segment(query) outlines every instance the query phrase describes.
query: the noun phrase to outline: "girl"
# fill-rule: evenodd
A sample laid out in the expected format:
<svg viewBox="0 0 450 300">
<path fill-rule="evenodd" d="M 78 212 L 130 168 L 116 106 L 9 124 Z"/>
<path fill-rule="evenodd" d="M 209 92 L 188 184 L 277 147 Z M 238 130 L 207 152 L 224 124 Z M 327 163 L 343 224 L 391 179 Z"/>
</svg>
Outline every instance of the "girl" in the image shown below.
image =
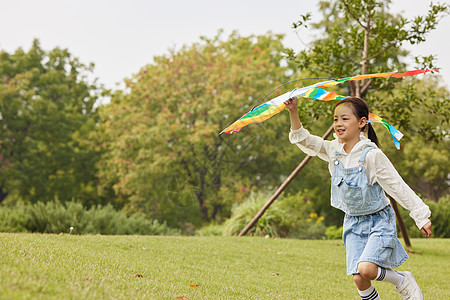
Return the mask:
<svg viewBox="0 0 450 300">
<path fill-rule="evenodd" d="M 423 299 L 422 293 L 411 272 L 399 272 L 392 270 L 409 258 L 396 235 L 396 227 L 395 214 L 386 197 L 384 190 L 404 207 L 411 211 L 410 215 L 427 238 L 431 235 L 430 210 L 402 179 L 386 156 L 378 147 L 378 141 L 372 126 L 368 120 L 369 109 L 365 101 L 359 98 L 347 98 L 336 104 L 334 115 L 334 132 L 335 140 L 327 141 L 317 136 L 312 135 L 302 127 L 297 110 L 297 99 L 293 97 L 284 103 L 290 112 L 291 128 L 289 136 L 291 143 L 295 144 L 308 155 L 315 155 L 328 162 L 331 175 L 331 205 L 345 212 L 343 228 L 343 239 L 346 250 L 347 275 L 352 275 L 362 300 L 380 299 L 377 292 L 371 283 L 372 279 L 393 283 L 403 299 Z M 369 139 L 363 135 L 367 130 Z"/>
</svg>

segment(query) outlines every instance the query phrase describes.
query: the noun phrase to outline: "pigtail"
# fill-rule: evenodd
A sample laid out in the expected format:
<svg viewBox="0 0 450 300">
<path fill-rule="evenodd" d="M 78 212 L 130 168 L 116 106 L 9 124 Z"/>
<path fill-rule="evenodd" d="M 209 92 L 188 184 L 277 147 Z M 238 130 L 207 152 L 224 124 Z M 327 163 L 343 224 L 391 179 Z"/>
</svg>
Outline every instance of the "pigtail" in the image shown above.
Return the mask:
<svg viewBox="0 0 450 300">
<path fill-rule="evenodd" d="M 374 129 L 370 121 L 367 125 L 368 129 L 368 133 L 367 131 L 368 137 L 372 142 L 376 144 L 378 148 L 381 148 L 376 134 Z"/>
</svg>

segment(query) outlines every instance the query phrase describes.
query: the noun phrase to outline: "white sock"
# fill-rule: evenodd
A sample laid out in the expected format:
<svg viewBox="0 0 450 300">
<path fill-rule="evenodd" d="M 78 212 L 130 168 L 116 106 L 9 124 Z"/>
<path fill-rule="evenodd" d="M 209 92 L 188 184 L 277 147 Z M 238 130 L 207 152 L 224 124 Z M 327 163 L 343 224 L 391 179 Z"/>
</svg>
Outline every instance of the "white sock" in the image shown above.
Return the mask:
<svg viewBox="0 0 450 300">
<path fill-rule="evenodd" d="M 405 278 L 405 277 L 397 272 L 390 269 L 386 269 L 381 267 L 378 267 L 378 273 L 376 279 L 378 281 L 389 282 L 395 285 L 396 287 L 401 286 Z"/>
<path fill-rule="evenodd" d="M 363 291 L 358 290 L 358 291 L 360 295 L 363 300 L 380 300 L 380 298 L 376 290 L 372 284 L 369 288 Z"/>
</svg>

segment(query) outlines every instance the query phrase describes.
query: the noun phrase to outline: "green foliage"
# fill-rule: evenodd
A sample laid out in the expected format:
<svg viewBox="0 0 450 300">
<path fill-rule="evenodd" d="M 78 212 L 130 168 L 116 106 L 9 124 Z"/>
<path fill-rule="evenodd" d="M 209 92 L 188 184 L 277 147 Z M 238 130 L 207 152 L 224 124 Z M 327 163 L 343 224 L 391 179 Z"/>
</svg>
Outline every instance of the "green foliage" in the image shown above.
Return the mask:
<svg viewBox="0 0 450 300">
<path fill-rule="evenodd" d="M 424 201 L 429 207 L 431 211 L 432 233 L 432 237 L 439 238 L 450 238 L 450 196 L 446 195 L 438 200 L 437 202 L 426 200 Z M 406 227 L 407 231 L 409 237 L 414 238 L 422 238 L 423 235 L 416 225 L 412 218 L 409 216 L 409 212 L 401 207 L 399 209 Z M 399 228 L 398 231 L 400 233 Z"/>
<path fill-rule="evenodd" d="M 103 206 L 94 206 L 89 209 L 84 208 L 81 203 L 71 201 L 64 204 L 56 201 L 44 203 L 40 202 L 33 204 L 26 204 L 19 202 L 14 206 L 0 206 L 0 232 L 29 232 L 52 233 L 93 234 L 116 235 L 127 235 L 131 234 L 152 235 L 175 234 L 176 232 L 168 227 L 165 223 L 161 224 L 156 220 L 149 220 L 142 215 L 133 215 L 127 216 L 124 212 L 115 210 L 110 204 Z"/>
<path fill-rule="evenodd" d="M 89 83 L 86 77 L 92 72 L 92 66 L 84 66 L 66 50 L 56 48 L 48 52 L 44 51 L 36 39 L 28 52 L 19 49 L 12 54 L 0 50 L 0 203 L 9 195 L 14 194 L 27 201 L 35 202 L 58 198 L 62 201 L 68 201 L 76 197 L 88 205 L 96 194 L 95 163 L 99 155 L 92 150 L 88 136 L 89 132 L 95 129 L 96 116 L 94 105 L 99 93 L 97 86 Z"/>
<path fill-rule="evenodd" d="M 438 203 L 434 202 L 427 202 L 432 212 L 431 220 L 433 225 L 433 233 L 434 237 L 446 238 L 450 238 L 450 194 L 439 199 Z"/>
<path fill-rule="evenodd" d="M 337 77 L 342 77 L 360 74 L 362 69 L 362 74 L 383 72 L 394 69 L 403 69 L 405 65 L 400 62 L 400 58 L 408 53 L 401 49 L 403 43 L 417 44 L 424 41 L 427 34 L 435 28 L 442 17 L 448 14 L 450 7 L 446 4 L 430 4 L 430 9 L 426 15 L 408 19 L 398 15 L 389 14 L 389 1 L 379 0 L 335 0 L 333 1 L 321 1 L 320 6 L 323 16 L 322 20 L 311 26 L 321 33 L 322 37 L 314 41 L 310 49 L 301 51 L 297 56 L 290 50 L 291 58 L 296 60 L 301 68 L 308 69 L 317 74 L 326 74 Z M 293 27 L 297 28 L 306 27 L 309 15 L 301 16 L 301 21 Z M 381 81 L 373 84 L 379 85 Z"/>
<path fill-rule="evenodd" d="M 251 193 L 245 202 L 237 206 L 233 209 L 231 217 L 224 224 L 224 235 L 236 235 L 250 222 L 253 217 L 261 208 L 270 197 L 270 193 L 264 193 L 261 192 L 257 193 Z M 289 229 L 287 226 L 287 216 L 283 210 L 277 205 L 273 204 L 259 219 L 255 225 L 249 230 L 248 234 L 252 236 L 257 236 L 286 237 L 289 233 Z"/>
<path fill-rule="evenodd" d="M 430 4 L 430 9 L 426 15 L 408 19 L 404 18 L 400 15 L 393 15 L 388 12 L 389 1 L 359 0 L 338 0 L 336 1 L 321 1 L 320 6 L 323 16 L 323 20 L 311 25 L 320 32 L 322 37 L 314 41 L 311 48 L 302 51 L 295 55 L 293 51 L 289 51 L 289 58 L 297 63 L 300 69 L 306 69 L 314 75 L 323 76 L 332 76 L 338 78 L 361 74 L 388 72 L 395 70 L 405 70 L 406 65 L 400 61 L 408 54 L 402 47 L 404 43 L 419 43 L 424 41 L 427 34 L 435 28 L 442 17 L 449 14 L 450 8 L 448 4 Z M 445 120 L 448 129 L 448 101 L 441 101 L 449 95 L 443 88 L 437 89 L 436 83 L 430 74 L 426 79 L 429 83 L 427 88 L 417 91 L 411 83 L 417 83 L 416 79 L 406 79 L 410 84 L 398 85 L 399 80 L 377 79 L 349 82 L 347 94 L 362 96 L 366 99 L 373 110 L 402 129 L 411 130 L 412 120 L 416 120 L 414 112 L 419 112 L 423 115 L 424 107 L 433 119 Z M 430 138 L 430 133 L 445 129 L 442 124 L 428 122 L 422 118 L 414 125 L 429 133 L 424 137 L 427 141 L 431 138 L 442 137 L 437 133 Z M 318 107 L 304 106 L 300 114 L 308 116 L 315 112 L 329 115 L 330 111 L 327 107 Z M 424 60 L 427 64 L 418 66 L 433 68 L 432 62 L 434 58 L 431 56 Z"/>
<path fill-rule="evenodd" d="M 335 1 L 321 1 L 320 6 L 323 16 L 322 20 L 311 25 L 321 36 L 312 43 L 311 47 L 296 54 L 292 50 L 288 51 L 290 60 L 295 61 L 300 69 L 308 70 L 311 74 L 321 76 L 330 76 L 338 78 L 361 74 L 388 72 L 394 70 L 405 70 L 405 65 L 401 59 L 408 54 L 401 46 L 406 43 L 419 43 L 424 41 L 427 34 L 435 28 L 441 18 L 449 13 L 449 6 L 445 4 L 430 4 L 430 10 L 423 16 L 418 16 L 412 19 L 407 19 L 399 15 L 393 15 L 388 12 L 389 1 L 361 0 L 337 0 Z M 381 102 L 390 109 L 398 111 L 396 121 L 402 124 L 411 117 L 413 102 L 405 102 L 403 106 L 396 106 L 397 99 L 385 98 L 378 94 L 378 90 L 393 91 L 396 80 L 378 79 L 349 82 L 347 94 L 366 97 L 370 94 L 369 106 L 377 105 Z M 433 68 L 432 62 L 434 58 L 430 57 L 425 60 L 428 64 L 420 67 Z M 305 26 L 309 16 L 301 16 L 302 20 L 297 27 Z M 305 107 L 305 115 L 311 115 L 311 107 Z M 445 115 L 445 111 L 439 110 L 435 113 Z M 328 110 L 320 110 L 322 114 L 328 113 Z M 316 114 L 318 108 L 314 107 Z"/>
<path fill-rule="evenodd" d="M 435 201 L 448 193 L 449 187 L 447 178 L 450 167 L 450 138 L 449 134 L 450 124 L 450 93 L 446 88 L 439 86 L 439 78 L 429 78 L 421 80 L 406 80 L 399 85 L 397 89 L 389 93 L 385 92 L 380 93 L 383 99 L 396 99 L 395 103 L 390 105 L 384 100 L 378 105 L 374 106 L 377 112 L 393 120 L 402 120 L 401 114 L 406 113 L 410 114 L 411 118 L 400 122 L 399 127 L 407 130 L 402 142 L 401 151 L 398 151 L 392 147 L 384 146 L 384 151 L 390 158 L 399 172 L 413 189 L 425 198 Z M 384 143 L 390 143 L 390 136 L 384 132 L 377 131 L 384 139 Z"/>
<path fill-rule="evenodd" d="M 1 209 L 1 224 L 10 231 L 66 232 L 75 220 L 79 223 L 74 230 L 123 233 L 138 232 L 142 226 L 152 227 L 148 219 L 157 220 L 156 229 L 165 221 L 172 227 L 182 228 L 186 234 L 205 224 L 220 224 L 233 215 L 226 223 L 230 232 L 237 233 L 271 195 L 259 196 L 253 191 L 277 187 L 305 156 L 287 141 L 289 114 L 282 113 L 272 120 L 246 127 L 241 134 L 217 135 L 220 131 L 250 109 L 272 88 L 300 76 L 346 77 L 352 75 L 405 69 L 403 43 L 422 43 L 427 34 L 437 26 L 439 19 L 449 11 L 448 4 L 432 5 L 426 15 L 411 19 L 388 13 L 389 1 L 360 0 L 320 1 L 324 19 L 308 27 L 310 15 L 301 16 L 294 26 L 297 30 L 306 27 L 316 29 L 320 36 L 308 49 L 296 54 L 282 46 L 282 36 L 270 33 L 260 36 L 241 37 L 236 32 L 224 39 L 221 34 L 158 57 L 126 81 L 126 90 L 111 93 L 111 103 L 96 111 L 94 104 L 99 95 L 98 86 L 87 79 L 93 67 L 82 64 L 66 50 L 56 48 L 47 52 L 35 41 L 28 53 L 19 48 L 15 53 L 0 52 L 0 202 L 14 203 L 21 199 L 37 206 L 29 206 L 19 202 L 14 210 Z M 423 80 L 373 79 L 338 87 L 342 94 L 360 95 L 366 98 L 373 112 L 383 117 L 405 133 L 400 152 L 389 146 L 383 148 L 407 182 L 424 197 L 435 201 L 448 193 L 449 143 L 449 91 L 427 74 Z M 269 210 L 254 234 L 303 238 L 324 238 L 326 226 L 342 226 L 342 213 L 329 205 L 329 174 L 324 162 L 314 158 L 285 191 L 287 197 L 281 198 Z M 303 121 L 313 134 L 321 135 L 329 127 L 335 102 L 302 100 L 299 104 Z M 223 225 L 210 225 L 197 231 L 197 235 L 218 235 L 223 233 Z M 434 57 L 416 58 L 421 67 L 434 67 Z M 391 145 L 390 137 L 380 129 L 381 143 Z M 441 237 L 448 232 L 445 225 L 436 227 Z M 63 210 L 53 199 L 68 203 Z M 112 208 L 123 208 L 124 213 L 118 213 Z M 67 209 L 76 214 L 68 218 Z M 283 93 L 282 88 L 270 96 Z M 283 52 L 290 53 L 287 61 Z M 301 82 L 306 85 L 316 80 Z M 71 199 L 80 199 L 78 205 Z M 146 218 L 133 214 L 142 213 Z"/>
<path fill-rule="evenodd" d="M 303 239 L 324 239 L 326 228 L 324 222 L 325 217 L 316 212 L 314 203 L 310 199 L 307 193 L 299 192 L 300 193 L 285 196 L 279 200 L 279 207 L 284 211 L 287 216 L 285 226 L 289 227 L 289 237 Z M 328 207 L 329 203 L 327 203 Z"/>
<path fill-rule="evenodd" d="M 325 227 L 323 223 L 324 218 L 313 211 L 311 203 L 306 200 L 302 194 L 292 195 L 276 200 L 265 213 L 261 216 L 257 222 L 248 232 L 249 235 L 256 236 L 285 237 L 305 239 L 322 239 L 325 235 Z M 262 207 L 269 198 L 271 194 L 267 192 L 261 193 L 251 193 L 249 197 L 242 204 L 237 206 L 233 209 L 231 217 L 223 225 L 223 231 L 224 235 L 237 235 L 250 221 Z"/>
<path fill-rule="evenodd" d="M 281 162 L 276 158 L 283 149 L 287 149 L 288 114 L 281 114 L 274 123 L 270 121 L 245 128 L 246 133 L 231 135 L 219 135 L 220 131 L 250 109 L 269 89 L 289 80 L 288 71 L 294 72 L 289 64 L 283 64 L 282 36 L 269 33 L 263 36 L 240 37 L 237 33 L 233 33 L 225 40 L 219 35 L 212 39 L 202 38 L 201 42 L 160 57 L 155 57 L 153 62 L 127 81 L 128 90 L 112 94 L 111 104 L 101 107 L 99 129 L 93 138 L 104 153 L 99 164 L 102 194 L 113 194 L 119 204 L 131 212 L 140 211 L 183 228 L 188 223 L 198 227 L 213 220 L 220 222 L 229 216 L 233 202 L 240 202 L 253 187 L 271 187 L 280 184 L 280 175 L 290 171 L 286 166 L 293 155 L 286 155 L 286 161 Z"/>
<path fill-rule="evenodd" d="M 326 233 L 325 231 L 326 239 L 331 240 L 333 240 L 342 239 L 343 233 L 343 227 L 338 227 L 334 225 L 326 228 Z"/>
<path fill-rule="evenodd" d="M 224 230 L 224 226 L 219 224 L 212 223 L 203 227 L 198 230 L 196 230 L 195 235 L 198 236 L 222 236 L 224 235 L 223 230 Z"/>
</svg>

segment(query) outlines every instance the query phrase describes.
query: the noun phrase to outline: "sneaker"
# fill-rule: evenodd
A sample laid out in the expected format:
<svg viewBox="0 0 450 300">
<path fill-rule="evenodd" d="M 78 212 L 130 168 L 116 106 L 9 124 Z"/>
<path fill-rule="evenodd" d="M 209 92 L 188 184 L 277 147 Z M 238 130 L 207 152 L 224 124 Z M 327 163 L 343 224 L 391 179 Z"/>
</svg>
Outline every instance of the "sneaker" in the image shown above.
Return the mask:
<svg viewBox="0 0 450 300">
<path fill-rule="evenodd" d="M 405 272 L 397 272 L 400 274 L 404 276 L 405 278 L 401 286 L 397 287 L 396 286 L 396 291 L 401 295 L 402 299 L 419 300 L 424 300 L 422 292 L 417 283 L 412 273 L 407 271 Z"/>
</svg>

